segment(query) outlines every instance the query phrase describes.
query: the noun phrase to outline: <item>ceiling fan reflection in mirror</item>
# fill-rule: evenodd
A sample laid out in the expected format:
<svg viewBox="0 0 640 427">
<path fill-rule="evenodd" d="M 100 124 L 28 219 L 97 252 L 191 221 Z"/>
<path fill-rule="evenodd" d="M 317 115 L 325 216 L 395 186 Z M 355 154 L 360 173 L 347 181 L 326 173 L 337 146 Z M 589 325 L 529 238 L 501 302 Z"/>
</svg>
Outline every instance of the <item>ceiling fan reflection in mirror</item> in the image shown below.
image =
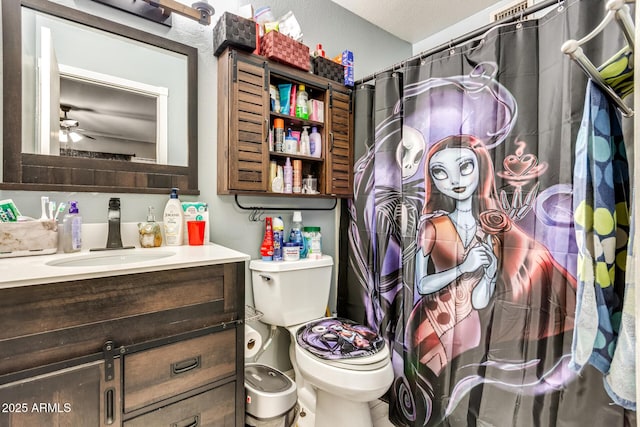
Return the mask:
<svg viewBox="0 0 640 427">
<path fill-rule="evenodd" d="M 69 118 L 68 114 L 71 110 L 71 106 L 67 105 L 60 105 L 60 108 L 63 113 L 63 117 L 60 118 L 60 126 L 59 139 L 61 143 L 65 144 L 78 142 L 84 138 L 95 139 L 95 138 L 89 135 L 83 134 L 84 129 L 79 128 L 79 121 Z"/>
</svg>

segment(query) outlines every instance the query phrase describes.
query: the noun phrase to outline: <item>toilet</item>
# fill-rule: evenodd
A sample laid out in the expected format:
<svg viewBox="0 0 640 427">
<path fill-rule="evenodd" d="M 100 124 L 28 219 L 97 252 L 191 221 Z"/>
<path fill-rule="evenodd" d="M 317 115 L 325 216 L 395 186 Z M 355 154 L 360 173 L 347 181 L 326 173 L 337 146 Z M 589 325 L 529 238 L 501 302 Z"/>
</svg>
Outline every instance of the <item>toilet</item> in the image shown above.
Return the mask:
<svg viewBox="0 0 640 427">
<path fill-rule="evenodd" d="M 369 402 L 378 399 L 387 391 L 394 379 L 389 350 L 383 338 L 373 331 L 348 319 L 325 317 L 330 291 L 333 261 L 330 256 L 324 255 L 320 258 L 278 262 L 255 260 L 250 261 L 255 308 L 264 314 L 260 322 L 286 328 L 291 335 L 290 358 L 294 370 L 300 408 L 299 427 L 323 427 L 346 426 L 355 427 L 370 427 L 372 423 Z"/>
</svg>

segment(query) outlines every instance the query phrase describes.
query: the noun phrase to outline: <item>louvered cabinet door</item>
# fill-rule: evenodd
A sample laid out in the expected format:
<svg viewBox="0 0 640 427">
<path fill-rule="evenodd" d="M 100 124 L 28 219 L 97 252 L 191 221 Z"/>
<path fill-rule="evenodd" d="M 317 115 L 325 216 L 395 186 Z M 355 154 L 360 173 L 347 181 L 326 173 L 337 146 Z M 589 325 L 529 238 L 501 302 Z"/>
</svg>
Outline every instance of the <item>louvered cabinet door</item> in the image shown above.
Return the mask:
<svg viewBox="0 0 640 427">
<path fill-rule="evenodd" d="M 219 57 L 219 82 L 218 165 L 218 193 L 223 194 L 240 191 L 268 191 L 268 176 L 269 154 L 268 136 L 269 98 L 266 70 L 263 65 L 242 60 L 231 50 L 228 55 L 224 54 Z"/>
<path fill-rule="evenodd" d="M 326 158 L 326 193 L 338 196 L 351 196 L 353 192 L 353 151 L 351 142 L 352 128 L 351 100 L 349 95 L 341 92 L 332 91 L 329 109 L 329 127 Z"/>
</svg>

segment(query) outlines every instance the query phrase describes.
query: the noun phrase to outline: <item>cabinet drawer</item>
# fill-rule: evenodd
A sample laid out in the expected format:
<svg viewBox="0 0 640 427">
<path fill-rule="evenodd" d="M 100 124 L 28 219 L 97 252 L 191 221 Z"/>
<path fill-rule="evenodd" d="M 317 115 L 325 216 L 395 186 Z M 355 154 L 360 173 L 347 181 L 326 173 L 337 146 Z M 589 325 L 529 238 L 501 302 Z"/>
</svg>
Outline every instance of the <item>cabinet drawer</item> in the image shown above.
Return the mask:
<svg viewBox="0 0 640 427">
<path fill-rule="evenodd" d="M 132 419 L 123 423 L 123 427 L 146 427 L 150 426 L 159 427 L 185 427 L 189 426 L 206 427 L 235 427 L 235 391 L 236 383 L 232 382 L 173 404 L 161 408 L 155 411 Z"/>
<path fill-rule="evenodd" d="M 227 330 L 124 356 L 124 411 L 128 412 L 171 397 L 192 389 L 208 384 L 216 380 L 236 374 L 236 328 Z"/>
</svg>

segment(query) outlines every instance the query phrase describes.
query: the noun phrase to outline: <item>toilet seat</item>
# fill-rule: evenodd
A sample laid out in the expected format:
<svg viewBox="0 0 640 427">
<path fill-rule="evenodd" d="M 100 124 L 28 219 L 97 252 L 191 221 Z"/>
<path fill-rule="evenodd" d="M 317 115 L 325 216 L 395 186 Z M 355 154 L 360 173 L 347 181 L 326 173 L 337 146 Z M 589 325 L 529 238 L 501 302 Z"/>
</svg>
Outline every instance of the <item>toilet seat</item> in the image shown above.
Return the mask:
<svg viewBox="0 0 640 427">
<path fill-rule="evenodd" d="M 382 337 L 368 327 L 344 318 L 321 318 L 291 329 L 292 334 L 298 347 L 304 356 L 312 358 L 327 365 L 342 369 L 364 371 L 379 369 L 389 363 L 389 351 Z"/>
</svg>

